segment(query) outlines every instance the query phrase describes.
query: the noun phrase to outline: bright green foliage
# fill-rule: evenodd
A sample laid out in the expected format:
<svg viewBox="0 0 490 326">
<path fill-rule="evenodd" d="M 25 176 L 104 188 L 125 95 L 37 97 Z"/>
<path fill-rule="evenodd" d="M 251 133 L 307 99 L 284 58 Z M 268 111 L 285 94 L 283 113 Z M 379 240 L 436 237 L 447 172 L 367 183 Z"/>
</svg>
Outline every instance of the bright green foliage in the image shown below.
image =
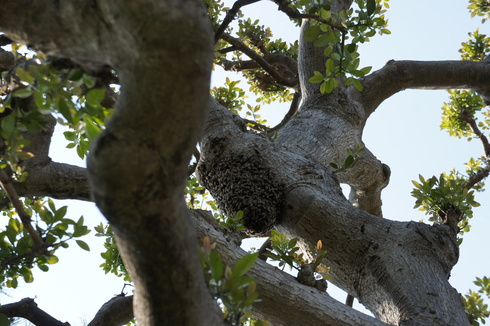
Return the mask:
<svg viewBox="0 0 490 326">
<path fill-rule="evenodd" d="M 237 86 L 241 81 L 232 81 L 227 77 L 225 83 L 226 87 L 213 87 L 211 91 L 212 96 L 222 105 L 229 109 L 236 114 L 238 114 L 245 103 L 244 98 L 246 98 L 245 91 Z"/>
<path fill-rule="evenodd" d="M 299 247 L 296 246 L 298 239 L 296 238 L 289 240 L 286 238 L 285 234 L 279 232 L 275 230 L 272 230 L 270 239 L 271 241 L 271 249 L 267 254 L 268 258 L 278 262 L 279 267 L 283 268 L 287 265 L 291 268 L 299 269 L 300 265 L 306 263 L 305 259 L 303 258 L 303 254 L 298 254 Z"/>
<path fill-rule="evenodd" d="M 482 23 L 486 21 L 486 20 L 490 18 L 490 3 L 486 0 L 469 0 L 470 4 L 467 9 L 470 9 L 471 15 L 471 17 L 480 16 L 485 17 L 482 19 Z"/>
<path fill-rule="evenodd" d="M 315 46 L 325 48 L 324 53 L 326 60 L 324 72 L 315 71 L 309 81 L 313 83 L 321 83 L 320 88 L 321 93 L 329 93 L 342 82 L 346 85 L 353 85 L 357 90 L 362 91 L 362 85 L 359 79 L 370 73 L 371 67 L 359 68 L 360 61 L 358 50 L 358 45 L 367 41 L 377 33 L 382 34 L 390 34 L 384 14 L 388 5 L 387 1 L 379 0 L 355 0 L 357 8 L 351 8 L 346 12 L 342 12 L 337 16 L 332 15 L 329 5 L 309 7 L 308 13 L 318 15 L 318 20 L 311 20 L 309 29 L 305 32 L 305 40 L 313 42 Z M 307 5 L 302 2 L 302 7 Z"/>
<path fill-rule="evenodd" d="M 203 0 L 203 2 L 206 8 L 207 8 L 208 14 L 212 24 L 215 28 L 221 23 L 220 16 L 228 10 L 229 8 L 224 6 L 223 1 L 219 0 Z"/>
<path fill-rule="evenodd" d="M 462 90 L 449 90 L 450 100 L 448 103 L 444 103 L 442 108 L 443 112 L 442 115 L 441 130 L 446 130 L 452 136 L 460 138 L 467 137 L 469 141 L 475 135 L 467 121 L 470 119 L 476 119 L 474 115 L 485 107 L 485 105 L 481 97 L 476 93 L 472 91 Z M 487 129 L 490 124 L 490 119 L 487 112 L 484 116 L 484 121 L 480 122 L 480 127 Z"/>
<path fill-rule="evenodd" d="M 295 238 L 290 240 L 287 239 L 284 233 L 279 232 L 275 230 L 272 230 L 270 239 L 271 243 L 271 249 L 266 253 L 267 257 L 274 261 L 278 262 L 279 267 L 284 268 L 287 264 L 292 269 L 300 270 L 301 265 L 309 263 L 304 258 L 302 253 L 298 254 L 299 247 L 296 246 L 299 239 Z M 323 244 L 319 240 L 315 247 L 310 246 L 310 251 L 316 271 L 322 278 L 327 279 L 330 277 L 328 275 L 329 269 L 328 267 L 320 266 L 327 252 L 322 249 Z"/>
<path fill-rule="evenodd" d="M 84 218 L 80 217 L 78 221 L 65 218 L 67 207 L 56 208 L 54 203 L 51 199 L 45 200 L 41 198 L 35 198 L 33 199 L 25 198 L 24 203 L 27 213 L 35 218 L 36 223 L 35 227 L 37 232 L 45 242 L 47 247 L 47 253 L 43 253 L 39 254 L 33 250 L 33 243 L 23 224 L 19 220 L 16 211 L 8 207 L 2 212 L 3 218 L 9 219 L 7 225 L 0 233 L 0 287 L 5 286 L 15 288 L 18 284 L 18 277 L 22 276 L 25 282 L 29 283 L 33 281 L 32 268 L 36 266 L 43 271 L 49 271 L 49 265 L 57 263 L 58 259 L 55 255 L 56 250 L 60 248 L 67 248 L 69 245 L 68 241 L 72 239 L 82 237 L 90 232 L 84 224 Z M 81 240 L 76 239 L 76 243 L 84 250 L 89 250 L 88 245 Z"/>
<path fill-rule="evenodd" d="M 106 251 L 101 253 L 101 257 L 106 261 L 99 266 L 107 273 L 111 273 L 119 277 L 123 277 L 124 280 L 130 282 L 131 280 L 129 275 L 123 262 L 117 246 L 113 231 L 111 225 L 104 225 L 101 223 L 94 228 L 96 232 L 96 236 L 106 238 L 104 245 Z"/>
<path fill-rule="evenodd" d="M 468 294 L 467 294 L 462 297 L 466 312 L 472 326 L 477 326 L 486 323 L 486 318 L 490 317 L 490 312 L 488 309 L 488 305 L 484 303 L 484 300 L 482 296 L 485 292 L 487 299 L 490 299 L 490 295 L 489 288 L 490 284 L 488 278 L 484 277 L 484 279 L 478 279 L 474 283 L 483 287 L 477 292 L 470 290 Z M 479 282 L 485 282 L 485 284 L 480 285 Z"/>
<path fill-rule="evenodd" d="M 459 225 L 461 234 L 468 232 L 470 227 L 468 221 L 473 215 L 472 209 L 481 205 L 474 200 L 474 191 L 467 188 L 467 177 L 460 175 L 455 170 L 448 174 L 442 173 L 439 178 L 434 176 L 426 180 L 419 174 L 420 183 L 416 181 L 411 181 L 415 187 L 411 193 L 416 199 L 414 208 L 424 211 L 430 216 L 429 220 L 435 223 L 440 223 L 444 222 L 448 214 L 457 214 L 460 220 Z"/>
<path fill-rule="evenodd" d="M 234 113 L 246 119 L 248 125 L 253 129 L 263 129 L 266 127 L 262 127 L 268 122 L 262 118 L 259 112 L 261 109 L 260 105 L 253 106 L 245 103 L 244 98 L 247 98 L 243 89 L 237 86 L 241 81 L 233 81 L 228 78 L 226 78 L 225 86 L 219 87 L 213 87 L 211 91 L 212 96 L 221 104 L 229 109 Z"/>
<path fill-rule="evenodd" d="M 215 244 L 211 244 L 209 238 L 204 237 L 203 245 L 200 249 L 202 266 L 205 279 L 213 296 L 222 303 L 225 320 L 230 325 L 241 325 L 246 322 L 251 315 L 252 306 L 258 299 L 258 294 L 256 291 L 256 283 L 250 276 L 245 275 L 253 265 L 258 257 L 258 253 L 250 254 L 245 256 L 238 260 L 233 268 L 225 265 L 215 248 Z"/>
<path fill-rule="evenodd" d="M 478 29 L 472 33 L 467 33 L 470 37 L 468 41 L 462 43 L 462 48 L 458 51 L 463 54 L 461 54 L 461 59 L 463 60 L 478 61 L 482 61 L 490 52 L 490 39 L 484 34 L 480 34 Z"/>
</svg>

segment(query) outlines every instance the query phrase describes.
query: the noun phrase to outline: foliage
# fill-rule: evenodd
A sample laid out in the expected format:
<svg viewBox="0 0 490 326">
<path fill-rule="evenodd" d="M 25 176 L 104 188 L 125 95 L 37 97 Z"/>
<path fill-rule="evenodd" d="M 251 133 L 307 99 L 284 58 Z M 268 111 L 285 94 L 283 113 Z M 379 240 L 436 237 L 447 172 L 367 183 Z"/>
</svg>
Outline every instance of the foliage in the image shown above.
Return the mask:
<svg viewBox="0 0 490 326">
<path fill-rule="evenodd" d="M 468 221 L 473 215 L 473 208 L 481 205 L 474 200 L 474 191 L 467 188 L 466 185 L 467 179 L 455 171 L 448 174 L 442 173 L 439 178 L 434 176 L 426 180 L 419 174 L 420 183 L 416 181 L 411 181 L 415 187 L 412 192 L 412 196 L 416 198 L 416 200 L 414 208 L 424 211 L 430 216 L 429 220 L 435 223 L 442 223 L 446 221 L 449 214 L 457 214 L 459 217 L 460 234 L 468 232 L 470 227 Z"/>
<path fill-rule="evenodd" d="M 480 16 L 485 17 L 483 18 L 482 19 L 482 23 L 486 21 L 486 20 L 490 18 L 490 3 L 486 0 L 470 0 L 470 5 L 469 3 L 468 9 L 470 9 L 471 15 L 471 17 Z"/>
<path fill-rule="evenodd" d="M 299 271 L 303 264 L 308 264 L 302 253 L 298 254 L 300 248 L 296 246 L 299 239 L 296 238 L 288 240 L 284 233 L 279 232 L 276 230 L 272 230 L 270 239 L 271 243 L 271 247 L 265 255 L 273 261 L 278 262 L 279 267 L 284 268 L 287 264 L 291 269 L 293 268 Z M 329 278 L 328 273 L 330 268 L 321 266 L 322 261 L 327 253 L 328 252 L 322 249 L 323 245 L 320 239 L 315 246 L 316 247 L 310 246 L 310 254 L 313 260 L 309 263 L 313 263 L 314 269 L 322 278 L 327 279 Z"/>
<path fill-rule="evenodd" d="M 258 301 L 258 294 L 256 291 L 256 283 L 250 276 L 245 275 L 255 262 L 259 253 L 248 254 L 237 261 L 233 268 L 225 265 L 215 248 L 216 244 L 211 242 L 209 238 L 205 237 L 203 241 L 203 245 L 200 249 L 202 266 L 205 279 L 213 296 L 223 304 L 224 318 L 229 325 L 243 325 L 251 315 L 252 304 Z"/>
<path fill-rule="evenodd" d="M 129 275 L 123 262 L 117 246 L 113 231 L 111 226 L 100 223 L 100 224 L 95 227 L 96 234 L 94 234 L 98 237 L 105 237 L 106 239 L 104 243 L 105 252 L 103 252 L 99 255 L 106 261 L 100 265 L 106 274 L 111 273 L 119 277 L 121 277 L 126 281 L 130 282 L 131 280 Z"/>
<path fill-rule="evenodd" d="M 58 262 L 58 258 L 55 254 L 59 248 L 69 248 L 69 240 L 82 237 L 90 232 L 84 224 L 84 220 L 83 216 L 76 221 L 66 218 L 67 205 L 57 209 L 52 199 L 36 198 L 25 198 L 23 202 L 27 212 L 35 219 L 37 232 L 45 242 L 46 248 L 46 253 L 38 253 L 33 248 L 33 240 L 25 228 L 23 223 L 20 222 L 16 211 L 8 208 L 2 212 L 3 217 L 8 219 L 7 225 L 0 233 L 0 287 L 5 286 L 15 288 L 18 286 L 18 277 L 22 276 L 25 282 L 29 283 L 33 281 L 32 269 L 35 265 L 41 270 L 45 272 L 49 270 L 49 265 L 54 264 Z M 76 242 L 82 249 L 89 250 L 88 246 L 83 240 L 77 239 Z"/>
<path fill-rule="evenodd" d="M 470 141 L 475 134 L 468 123 L 468 119 L 474 119 L 476 122 L 475 114 L 485 107 L 485 105 L 482 99 L 476 92 L 464 90 L 449 90 L 450 100 L 448 103 L 444 103 L 442 108 L 443 112 L 442 115 L 441 130 L 447 130 L 450 135 L 458 138 L 467 137 Z M 488 116 L 488 112 L 484 114 L 485 120 L 478 125 L 487 130 L 490 122 Z"/>
<path fill-rule="evenodd" d="M 461 54 L 461 59 L 464 60 L 476 61 L 480 61 L 484 60 L 486 56 L 490 53 L 490 39 L 484 34 L 480 34 L 478 29 L 472 33 L 467 33 L 470 37 L 467 42 L 461 43 L 462 47 L 459 51 Z"/>
<path fill-rule="evenodd" d="M 357 90 L 362 91 L 361 78 L 370 72 L 371 67 L 359 68 L 360 62 L 358 50 L 358 45 L 366 42 L 377 33 L 382 34 L 390 34 L 384 14 L 389 5 L 387 1 L 379 0 L 356 0 L 357 9 L 351 8 L 346 12 L 342 12 L 337 16 L 332 15 L 329 4 L 321 6 L 311 6 L 307 12 L 318 15 L 319 19 L 310 22 L 310 26 L 305 34 L 305 39 L 311 42 L 316 46 L 324 49 L 326 60 L 324 72 L 316 71 L 309 81 L 313 83 L 320 83 L 320 92 L 329 93 L 343 81 L 346 85 L 353 85 Z M 303 11 L 307 8 L 303 1 Z"/>
<path fill-rule="evenodd" d="M 465 306 L 466 312 L 472 326 L 477 326 L 481 324 L 486 324 L 485 319 L 490 317 L 490 312 L 488 309 L 488 305 L 484 303 L 482 295 L 485 295 L 487 299 L 490 299 L 490 280 L 488 277 L 478 278 L 478 276 L 474 282 L 474 284 L 481 288 L 477 292 L 470 290 L 469 293 L 463 296 L 463 302 Z"/>
</svg>

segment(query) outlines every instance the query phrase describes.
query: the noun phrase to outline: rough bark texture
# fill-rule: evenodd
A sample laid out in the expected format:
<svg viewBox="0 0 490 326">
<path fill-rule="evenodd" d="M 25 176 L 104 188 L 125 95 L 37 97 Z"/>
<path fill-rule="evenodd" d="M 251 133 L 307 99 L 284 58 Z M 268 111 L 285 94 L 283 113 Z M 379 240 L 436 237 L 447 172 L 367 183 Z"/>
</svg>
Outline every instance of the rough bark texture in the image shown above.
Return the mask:
<svg viewBox="0 0 490 326">
<path fill-rule="evenodd" d="M 257 281 L 262 300 L 256 307 L 257 316 L 270 320 L 273 325 L 430 325 L 443 326 L 468 325 L 459 294 L 448 283 L 448 276 L 458 257 L 455 232 L 447 225 L 433 226 L 412 222 L 396 222 L 382 218 L 380 194 L 389 181 L 390 171 L 362 143 L 362 132 L 368 118 L 382 101 L 399 91 L 409 88 L 473 88 L 485 95 L 489 93 L 490 64 L 486 62 L 392 62 L 363 80 L 365 90 L 361 93 L 351 87 L 340 87 L 330 94 L 320 94 L 318 85 L 307 82 L 314 72 L 324 68 L 323 50 L 301 39 L 298 68 L 302 99 L 298 114 L 281 129 L 275 141 L 265 135 L 249 132 L 243 121 L 208 96 L 213 43 L 209 22 L 199 0 L 64 1 L 46 0 L 1 0 L 0 28 L 13 39 L 31 44 L 50 54 L 70 58 L 91 72 L 107 64 L 117 69 L 122 87 L 116 113 L 91 150 L 88 173 L 83 169 L 51 162 L 47 155 L 51 133 L 40 135 L 34 149 L 38 160 L 27 163 L 32 176 L 27 183 L 17 186 L 19 194 L 89 200 L 87 174 L 90 179 L 92 195 L 102 212 L 113 225 L 123 259 L 135 283 L 134 314 L 141 325 L 223 325 L 221 313 L 209 294 L 203 279 L 197 248 L 197 239 L 207 234 L 216 242 L 223 257 L 231 266 L 243 253 L 236 237 L 216 228 L 207 213 L 187 210 L 182 196 L 190 157 L 199 138 L 202 153 L 197 169 L 198 176 L 228 215 L 240 210 L 245 211 L 245 222 L 252 232 L 263 233 L 274 225 L 292 237 L 300 237 L 303 248 L 322 240 L 328 253 L 324 263 L 331 268 L 332 281 L 355 297 L 375 314 L 376 319 L 359 313 L 330 298 L 328 294 L 306 286 L 263 262 L 258 262 L 250 273 Z M 335 170 L 328 163 L 344 161 L 348 150 L 365 149 L 352 166 Z M 348 201 L 343 195 L 338 182 L 348 183 L 353 190 Z M 334 10 L 347 9 L 353 1 L 333 1 Z M 124 316 L 132 315 L 127 299 L 113 310 L 124 306 Z"/>
</svg>

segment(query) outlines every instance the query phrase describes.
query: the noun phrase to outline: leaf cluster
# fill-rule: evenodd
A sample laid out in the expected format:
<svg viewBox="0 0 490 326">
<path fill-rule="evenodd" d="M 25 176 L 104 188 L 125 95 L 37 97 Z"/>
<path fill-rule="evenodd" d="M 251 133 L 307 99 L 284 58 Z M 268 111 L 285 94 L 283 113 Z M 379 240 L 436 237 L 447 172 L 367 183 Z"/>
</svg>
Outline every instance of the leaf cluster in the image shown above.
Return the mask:
<svg viewBox="0 0 490 326">
<path fill-rule="evenodd" d="M 279 232 L 276 230 L 272 230 L 270 239 L 271 245 L 266 254 L 267 257 L 274 261 L 278 262 L 279 267 L 283 268 L 287 265 L 292 269 L 300 270 L 302 264 L 309 264 L 304 257 L 303 253 L 298 253 L 300 248 L 297 246 L 298 238 L 295 238 L 288 240 L 284 233 Z M 323 245 L 320 239 L 315 246 L 316 247 L 310 246 L 310 253 L 313 260 L 309 263 L 313 263 L 315 271 L 324 279 L 328 279 L 329 268 L 320 266 L 327 252 L 328 251 L 322 250 Z"/>
<path fill-rule="evenodd" d="M 34 198 L 27 198 L 23 200 L 28 214 L 35 218 L 35 227 L 36 231 L 44 241 L 46 245 L 46 252 L 38 253 L 33 249 L 34 245 L 31 238 L 18 218 L 17 213 L 13 210 L 7 210 L 2 212 L 3 216 L 8 219 L 8 223 L 0 233 L 0 287 L 4 286 L 15 288 L 18 286 L 18 277 L 22 276 L 25 282 L 29 283 L 33 281 L 32 269 L 35 265 L 41 270 L 45 272 L 49 270 L 49 265 L 57 263 L 58 259 L 55 253 L 58 248 L 69 248 L 69 240 L 82 237 L 90 232 L 84 222 L 83 216 L 76 221 L 66 218 L 67 205 L 57 209 L 52 199 Z M 83 240 L 77 239 L 76 242 L 81 248 L 88 251 L 89 247 Z"/>
<path fill-rule="evenodd" d="M 202 267 L 205 279 L 211 292 L 215 299 L 220 301 L 223 306 L 224 318 L 229 325 L 242 325 L 250 318 L 251 314 L 252 305 L 258 301 L 258 294 L 256 291 L 256 284 L 252 277 L 246 275 L 257 259 L 258 253 L 249 254 L 238 260 L 232 268 L 224 264 L 220 256 L 208 237 L 204 237 L 203 244 L 200 250 Z"/>
<path fill-rule="evenodd" d="M 442 110 L 443 110 L 440 128 L 447 131 L 452 136 L 460 138 L 465 137 L 470 141 L 474 135 L 474 133 L 467 121 L 477 121 L 475 114 L 483 109 L 485 105 L 481 97 L 476 93 L 472 91 L 462 90 L 449 90 L 450 98 L 449 102 L 443 104 Z M 488 112 L 483 112 L 484 120 L 479 123 L 479 128 L 488 129 L 490 125 L 490 117 Z"/>
<path fill-rule="evenodd" d="M 430 216 L 429 220 L 435 223 L 441 223 L 446 222 L 449 214 L 457 214 L 459 217 L 460 234 L 468 232 L 470 227 L 468 221 L 473 215 L 473 207 L 477 207 L 481 205 L 474 200 L 474 190 L 468 189 L 467 184 L 467 178 L 453 171 L 450 174 L 442 173 L 439 178 L 434 176 L 428 179 L 426 179 L 419 175 L 419 182 L 411 181 L 415 187 L 411 193 L 414 198 L 416 198 L 414 208 L 418 208 Z"/>
<path fill-rule="evenodd" d="M 477 326 L 486 323 L 485 319 L 490 317 L 490 312 L 488 308 L 488 304 L 485 305 L 483 295 L 485 295 L 487 299 L 490 299 L 490 279 L 487 277 L 479 278 L 477 277 L 473 284 L 477 285 L 480 289 L 476 291 L 469 290 L 469 293 L 463 296 L 463 301 L 465 308 L 466 313 L 469 319 L 472 326 Z"/>
<path fill-rule="evenodd" d="M 370 72 L 371 67 L 359 68 L 360 60 L 358 50 L 358 45 L 369 41 L 376 33 L 383 34 L 391 34 L 387 27 L 387 20 L 384 15 L 385 9 L 389 7 L 387 1 L 379 0 L 356 0 L 357 9 L 351 8 L 347 12 L 342 12 L 338 15 L 332 15 L 329 4 L 318 6 L 315 13 L 320 19 L 311 22 L 305 34 L 305 39 L 318 47 L 324 48 L 324 56 L 326 57 L 325 68 L 323 72 L 315 71 L 313 76 L 308 80 L 312 83 L 320 83 L 320 92 L 329 93 L 343 82 L 346 85 L 353 85 L 357 90 L 362 91 L 362 85 L 360 79 Z M 309 13 L 313 12 L 310 7 Z M 330 25 L 324 22 L 331 22 Z"/>
<path fill-rule="evenodd" d="M 468 9 L 470 10 L 471 16 L 472 17 L 479 16 L 483 17 L 482 19 L 482 23 L 486 21 L 486 20 L 490 18 L 490 3 L 486 0 L 470 0 L 470 5 L 469 3 Z"/>
<path fill-rule="evenodd" d="M 104 244 L 105 251 L 100 254 L 104 261 L 100 266 L 106 274 L 111 273 L 118 277 L 122 277 L 124 281 L 131 282 L 129 274 L 123 262 L 117 246 L 116 240 L 111 226 L 101 223 L 95 227 L 96 235 L 98 237 L 102 237 L 106 238 Z"/>
</svg>

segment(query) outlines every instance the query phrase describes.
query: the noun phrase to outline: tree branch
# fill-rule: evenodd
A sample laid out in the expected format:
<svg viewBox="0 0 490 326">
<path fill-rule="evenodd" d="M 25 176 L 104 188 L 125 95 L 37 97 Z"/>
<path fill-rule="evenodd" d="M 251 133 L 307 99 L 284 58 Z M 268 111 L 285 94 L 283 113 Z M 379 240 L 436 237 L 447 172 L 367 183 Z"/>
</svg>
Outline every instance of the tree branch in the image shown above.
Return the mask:
<svg viewBox="0 0 490 326">
<path fill-rule="evenodd" d="M 7 304 L 0 306 L 0 313 L 12 318 L 17 317 L 23 318 L 28 320 L 37 326 L 70 326 L 70 324 L 66 322 L 64 323 L 56 319 L 39 308 L 37 304 L 33 301 L 35 300 L 30 298 L 25 298 L 15 303 Z"/>
<path fill-rule="evenodd" d="M 268 264 L 262 260 L 257 260 L 249 274 L 257 283 L 257 290 L 261 301 L 254 305 L 254 314 L 264 320 L 268 320 L 274 326 L 289 325 L 315 326 L 322 325 L 351 326 L 387 326 L 387 324 L 347 307 L 343 304 L 332 298 L 326 293 L 300 283 L 292 276 Z M 232 266 L 236 261 L 247 253 L 239 247 L 239 242 L 234 240 L 222 232 L 218 224 L 210 212 L 199 210 L 193 210 L 192 214 L 200 242 L 206 235 L 216 244 L 216 248 L 227 265 Z M 279 308 L 282 312 L 279 316 L 277 313 Z"/>
<path fill-rule="evenodd" d="M 46 244 L 34 228 L 31 223 L 31 216 L 25 211 L 24 206 L 20 200 L 18 195 L 4 169 L 0 169 L 0 182 L 1 186 L 5 192 L 12 203 L 19 216 L 24 227 L 27 231 L 31 238 L 33 242 L 34 247 L 34 251 L 38 254 L 42 254 L 46 253 Z"/>
<path fill-rule="evenodd" d="M 409 88 L 420 89 L 479 89 L 481 93 L 484 89 L 489 90 L 490 66 L 490 62 L 456 61 L 397 61 L 391 60 L 381 69 L 367 76 L 362 82 L 364 89 L 361 93 L 354 91 L 355 95 L 363 105 L 367 114 L 366 118 L 378 107 L 381 102 L 398 92 Z"/>
<path fill-rule="evenodd" d="M 230 10 L 228 10 L 226 15 L 223 21 L 215 33 L 215 42 L 216 44 L 223 35 L 226 29 L 242 7 L 259 1 L 261 0 L 239 0 L 234 3 L 234 4 Z"/>
<path fill-rule="evenodd" d="M 103 305 L 96 314 L 92 320 L 87 326 L 115 326 L 124 325 L 131 321 L 134 317 L 133 310 L 133 295 L 129 296 L 116 296 L 112 298 Z"/>
</svg>

